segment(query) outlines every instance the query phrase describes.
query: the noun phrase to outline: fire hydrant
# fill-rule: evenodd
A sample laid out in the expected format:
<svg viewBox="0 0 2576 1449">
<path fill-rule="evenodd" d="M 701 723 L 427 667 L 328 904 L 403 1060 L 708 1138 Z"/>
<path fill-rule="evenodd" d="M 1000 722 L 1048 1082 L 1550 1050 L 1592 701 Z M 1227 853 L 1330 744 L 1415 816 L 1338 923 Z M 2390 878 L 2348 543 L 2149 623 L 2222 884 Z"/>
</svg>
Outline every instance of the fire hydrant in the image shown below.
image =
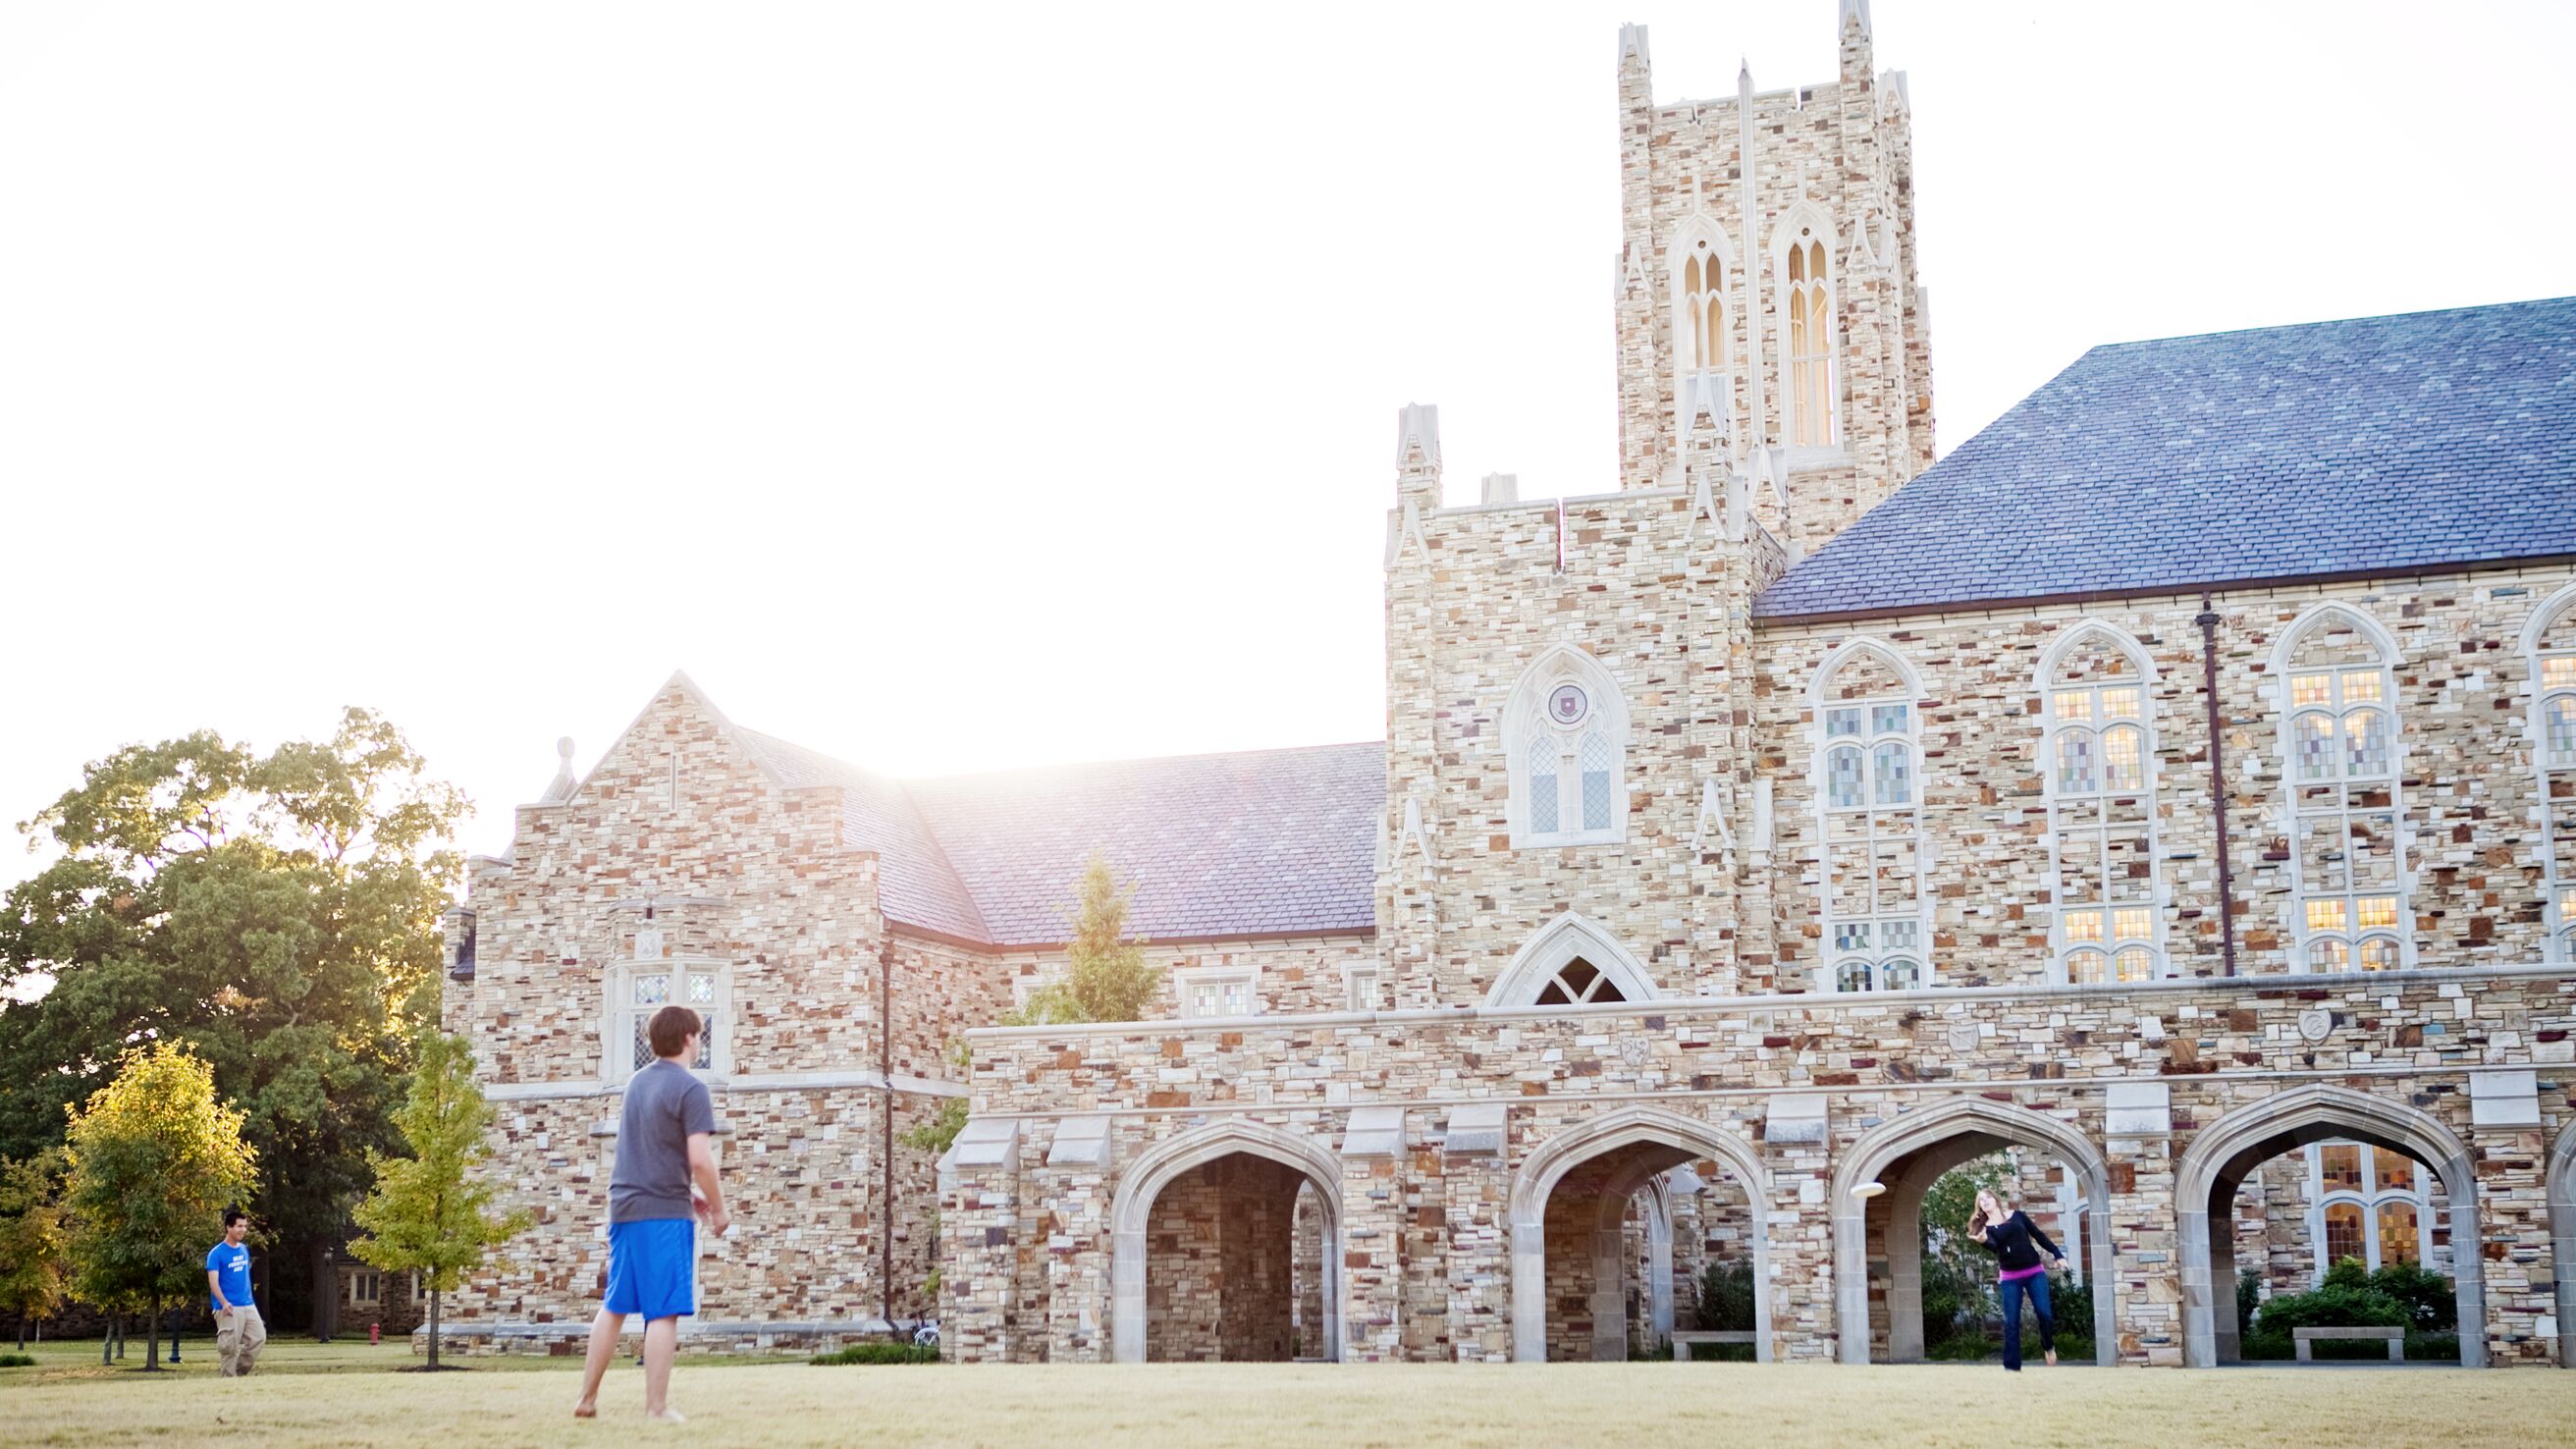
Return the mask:
<svg viewBox="0 0 2576 1449">
<path fill-rule="evenodd" d="M 370 1322 L 370 1345 L 374 1346 L 380 1344 L 380 1322 Z"/>
</svg>

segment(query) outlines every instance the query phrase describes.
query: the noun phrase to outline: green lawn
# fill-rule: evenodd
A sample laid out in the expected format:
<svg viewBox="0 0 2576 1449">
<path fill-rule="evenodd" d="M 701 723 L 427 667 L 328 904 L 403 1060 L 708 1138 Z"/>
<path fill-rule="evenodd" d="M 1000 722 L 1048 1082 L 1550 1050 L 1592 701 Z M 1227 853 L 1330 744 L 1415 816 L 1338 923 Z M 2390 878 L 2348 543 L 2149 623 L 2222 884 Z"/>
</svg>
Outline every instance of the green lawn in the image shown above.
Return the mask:
<svg viewBox="0 0 2576 1449">
<path fill-rule="evenodd" d="M 279 1342 L 252 1379 L 212 1383 L 212 1343 L 194 1339 L 178 1374 L 144 1375 L 139 1344 L 118 1369 L 99 1369 L 96 1343 L 44 1344 L 38 1368 L 0 1370 L 0 1419 L 13 1446 L 231 1440 L 292 1444 L 623 1445 L 639 1434 L 707 1445 L 1105 1444 L 1422 1445 L 1885 1443 L 1979 1446 L 2081 1443 L 2174 1449 L 2177 1445 L 2534 1445 L 2562 1442 L 2576 1415 L 2576 1372 L 2315 1367 L 2234 1369 L 2212 1372 L 2035 1368 L 2015 1378 L 1987 1365 L 1874 1368 L 1647 1363 L 1606 1366 L 811 1367 L 801 1362 L 682 1360 L 673 1402 L 694 1420 L 682 1434 L 640 1424 L 641 1377 L 629 1358 L 613 1372 L 596 1425 L 568 1418 L 576 1383 L 567 1358 L 471 1359 L 468 1373 L 393 1373 L 414 1361 L 404 1348 Z"/>
</svg>

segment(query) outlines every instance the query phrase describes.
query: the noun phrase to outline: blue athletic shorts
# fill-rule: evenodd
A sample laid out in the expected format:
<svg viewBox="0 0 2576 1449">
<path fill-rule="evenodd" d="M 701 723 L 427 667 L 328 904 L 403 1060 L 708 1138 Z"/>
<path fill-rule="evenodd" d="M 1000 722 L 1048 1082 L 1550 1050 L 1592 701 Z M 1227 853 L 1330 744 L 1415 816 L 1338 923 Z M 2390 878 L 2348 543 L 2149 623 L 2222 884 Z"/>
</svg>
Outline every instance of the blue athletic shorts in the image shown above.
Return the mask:
<svg viewBox="0 0 2576 1449">
<path fill-rule="evenodd" d="M 604 1308 L 613 1314 L 639 1314 L 648 1320 L 693 1314 L 694 1219 L 678 1218 L 612 1223 L 609 1230 L 609 1266 Z"/>
</svg>

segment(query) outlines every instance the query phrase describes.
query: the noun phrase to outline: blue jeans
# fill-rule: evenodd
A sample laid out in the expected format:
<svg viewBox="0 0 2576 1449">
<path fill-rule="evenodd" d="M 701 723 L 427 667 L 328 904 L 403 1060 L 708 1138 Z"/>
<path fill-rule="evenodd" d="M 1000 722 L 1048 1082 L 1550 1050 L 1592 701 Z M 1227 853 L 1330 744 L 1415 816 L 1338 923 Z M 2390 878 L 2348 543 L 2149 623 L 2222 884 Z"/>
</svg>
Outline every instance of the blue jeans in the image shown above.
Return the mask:
<svg viewBox="0 0 2576 1449">
<path fill-rule="evenodd" d="M 1998 1283 L 2003 1320 L 2003 1363 L 2006 1370 L 2017 1371 L 2022 1367 L 2021 1345 L 2022 1296 L 2027 1291 L 2038 1322 L 2043 1350 L 2054 1352 L 2054 1328 L 2048 1275 L 2044 1272 Z"/>
</svg>

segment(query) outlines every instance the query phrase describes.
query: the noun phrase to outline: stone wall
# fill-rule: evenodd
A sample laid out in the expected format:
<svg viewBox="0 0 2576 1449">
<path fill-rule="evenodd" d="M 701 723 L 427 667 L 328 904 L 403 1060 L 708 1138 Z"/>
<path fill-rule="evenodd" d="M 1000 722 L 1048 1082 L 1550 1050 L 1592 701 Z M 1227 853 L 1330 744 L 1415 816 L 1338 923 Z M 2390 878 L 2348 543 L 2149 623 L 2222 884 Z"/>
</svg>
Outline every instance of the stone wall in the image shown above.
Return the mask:
<svg viewBox="0 0 2576 1449">
<path fill-rule="evenodd" d="M 1161 997 L 1147 1009 L 1151 1019 L 1172 1019 L 1183 1015 L 1182 991 L 1191 974 L 1247 972 L 1252 976 L 1258 1011 L 1263 1014 L 1330 1012 L 1349 1009 L 1349 973 L 1352 968 L 1375 966 L 1379 952 L 1373 935 L 1343 935 L 1328 937 L 1151 944 L 1142 948 L 1145 961 L 1171 978 Z M 1009 983 L 997 1011 L 976 1024 L 987 1024 L 1033 988 L 1060 980 L 1067 965 L 1061 951 L 1005 951 L 992 959 Z M 1392 987 L 1381 974 L 1375 1007 L 1391 1004 Z"/>
<path fill-rule="evenodd" d="M 839 787 L 786 787 L 769 777 L 695 688 L 675 678 L 567 800 L 520 809 L 509 855 L 478 861 L 472 884 L 476 969 L 448 983 L 444 1019 L 475 1042 L 479 1077 L 496 1113 L 490 1174 L 537 1225 L 458 1294 L 448 1313 L 468 1344 L 549 1344 L 577 1336 L 596 1306 L 604 1271 L 606 1204 L 637 975 L 670 975 L 676 1000 L 693 974 L 723 982 L 707 1012 L 720 1043 L 707 1074 L 720 1121 L 719 1158 L 737 1233 L 702 1247 L 696 1335 L 709 1342 L 829 1341 L 929 1309 L 923 1286 L 934 1263 L 935 1164 L 900 1138 L 957 1089 L 941 1050 L 970 1024 L 994 1020 L 1009 1000 L 1003 970 L 985 954 L 888 935 L 876 905 L 876 857 L 843 847 Z M 890 984 L 892 1033 L 879 1026 Z"/>
<path fill-rule="evenodd" d="M 2224 975 L 2198 597 L 2066 609 L 2017 609 L 1970 617 L 1763 631 L 1757 698 L 1765 773 L 1775 779 L 1780 871 L 1770 887 L 1777 917 L 1778 989 L 1812 988 L 1826 964 L 1821 911 L 1828 888 L 1812 769 L 1820 726 L 1811 698 L 1820 664 L 1856 639 L 1872 641 L 1915 671 L 1919 684 L 1922 819 L 1932 967 L 1941 984 L 1978 985 L 2047 979 L 2061 861 L 2053 860 L 2043 763 L 2041 659 L 2091 621 L 2133 638 L 2151 666 L 2152 848 L 2127 864 L 2151 889 L 2165 954 L 2180 974 Z M 2284 631 L 2322 601 L 2345 605 L 2375 621 L 2396 641 L 2401 835 L 2408 906 L 2402 926 L 2418 964 L 2452 966 L 2547 959 L 2542 812 L 2528 731 L 2529 671 L 2518 637 L 2536 605 L 2569 577 L 2561 570 L 2226 595 L 2214 601 L 2238 976 L 2263 976 L 2292 969 L 2293 920 L 2281 692 L 2272 657 Z"/>
<path fill-rule="evenodd" d="M 1965 1134 L 2092 1162 L 2104 1190 L 2113 1332 L 2108 1348 L 2121 1362 L 2180 1364 L 2192 1278 L 2179 1179 L 2212 1170 L 2192 1156 L 2314 1119 L 2321 1129 L 2434 1132 L 2464 1145 L 2452 1169 L 2475 1173 L 2484 1333 L 2470 1335 L 2493 1362 L 2546 1359 L 2542 1319 L 2554 1312 L 2540 1177 L 2543 1143 L 2573 1120 L 2567 1068 L 2542 1065 L 2532 1094 L 2520 1099 L 2535 1125 L 2470 1113 L 2472 1074 L 2529 1070 L 2542 1036 L 2568 1030 L 2576 980 L 2536 969 L 2393 973 L 2370 978 L 2180 981 L 2133 987 L 1937 991 L 1885 997 L 1748 997 L 1608 1008 L 1332 1016 L 1242 1029 L 1181 1024 L 977 1033 L 977 1118 L 1017 1133 L 1019 1167 L 972 1178 L 943 1223 L 952 1261 L 965 1256 L 955 1321 L 1107 1319 L 1115 1245 L 1102 1233 L 1048 1248 L 1066 1269 L 1048 1290 L 1085 1293 L 1080 1304 L 1023 1296 L 1028 1287 L 979 1268 L 1005 1261 L 1024 1220 L 1023 1198 L 1063 1220 L 1066 1184 L 1028 1166 L 1068 1112 L 1109 1114 L 1111 1169 L 1077 1194 L 1093 1222 L 1118 1190 L 1120 1171 L 1213 1134 L 1302 1143 L 1294 1152 L 1337 1151 L 1361 1108 L 1402 1107 L 1406 1129 L 1426 1139 L 1454 1136 L 1469 1109 L 1504 1108 L 1496 1154 L 1444 1153 L 1445 1230 L 1422 1245 L 1445 1262 L 1452 1352 L 1491 1351 L 1493 1324 L 1513 1322 L 1513 1268 L 1499 1264 L 1488 1223 L 1462 1223 L 1456 1205 L 1471 1178 L 1481 1201 L 1532 1213 L 1522 1231 L 1533 1245 L 1549 1244 L 1546 1203 L 1527 1200 L 1533 1164 L 1653 1140 L 1738 1153 L 1764 1172 L 1762 1246 L 1772 1357 L 1823 1360 L 1848 1352 L 1836 1332 L 1851 1284 L 1885 1318 L 1868 1260 L 1836 1246 L 1847 1222 L 1842 1177 L 1903 1148 Z M 1542 1301 L 1567 1297 L 1537 1322 L 1551 1344 L 1572 1298 L 1551 1286 L 1556 1251 L 1534 1260 Z M 1343 1358 L 1378 1340 L 1359 1295 L 1346 1291 Z M 2113 1092 L 2144 1088 L 2156 1094 L 2150 1110 L 2115 1107 Z M 1384 1209 L 1345 1199 L 1343 1233 Z M 988 1341 L 953 1338 L 963 1357 L 989 1357 Z"/>
<path fill-rule="evenodd" d="M 1915 258 L 1910 123 L 1901 76 L 1876 73 L 1868 26 L 1854 20 L 1839 37 L 1838 75 L 1829 82 L 1756 92 L 1748 69 L 1738 95 L 1657 105 L 1643 27 L 1622 32 L 1619 77 L 1623 256 L 1616 304 L 1623 488 L 1665 484 L 1682 452 L 1675 383 L 1692 347 L 1676 337 L 1676 243 L 1693 224 L 1715 230 L 1725 270 L 1721 371 L 1733 394 L 1723 422 L 1739 453 L 1758 443 L 1790 443 L 1786 249 L 1793 238 L 1821 243 L 1833 289 L 1833 443 L 1795 452 L 1793 531 L 1813 548 L 1932 461 L 1932 418 L 1928 320 Z"/>
</svg>

